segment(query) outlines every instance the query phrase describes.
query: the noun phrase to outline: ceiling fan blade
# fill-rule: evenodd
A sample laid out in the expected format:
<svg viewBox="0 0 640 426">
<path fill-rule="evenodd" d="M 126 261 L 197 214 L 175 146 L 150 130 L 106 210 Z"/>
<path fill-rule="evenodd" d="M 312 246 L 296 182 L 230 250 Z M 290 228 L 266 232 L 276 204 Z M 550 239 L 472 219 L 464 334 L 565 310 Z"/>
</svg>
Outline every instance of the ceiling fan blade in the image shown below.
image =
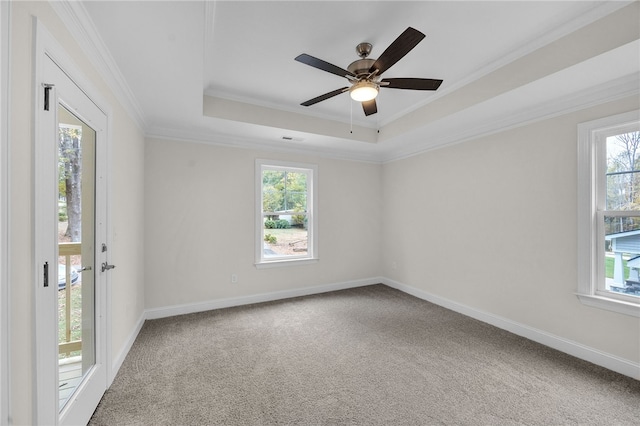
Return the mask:
<svg viewBox="0 0 640 426">
<path fill-rule="evenodd" d="M 327 62 L 309 55 L 307 54 L 301 54 L 294 59 L 297 61 L 303 63 L 324 71 L 346 78 L 347 75 L 354 77 L 356 75 L 349 71 Z"/>
<path fill-rule="evenodd" d="M 410 78 L 391 78 L 387 79 L 382 79 L 380 83 L 389 83 L 388 85 L 384 84 L 381 84 L 381 87 L 388 88 L 399 89 L 422 90 L 437 90 L 443 81 L 444 80 L 432 79 Z"/>
<path fill-rule="evenodd" d="M 380 75 L 392 66 L 402 58 L 418 44 L 425 36 L 423 33 L 411 27 L 408 27 L 379 57 L 371 67 L 368 72 L 372 73 L 377 70 L 377 75 Z"/>
<path fill-rule="evenodd" d="M 365 115 L 368 116 L 377 113 L 377 107 L 375 99 L 373 99 L 369 101 L 363 101 L 362 104 Z"/>
<path fill-rule="evenodd" d="M 344 87 L 327 93 L 314 98 L 300 104 L 303 106 L 310 106 L 322 101 L 326 100 L 344 92 L 348 90 L 348 87 Z"/>
</svg>

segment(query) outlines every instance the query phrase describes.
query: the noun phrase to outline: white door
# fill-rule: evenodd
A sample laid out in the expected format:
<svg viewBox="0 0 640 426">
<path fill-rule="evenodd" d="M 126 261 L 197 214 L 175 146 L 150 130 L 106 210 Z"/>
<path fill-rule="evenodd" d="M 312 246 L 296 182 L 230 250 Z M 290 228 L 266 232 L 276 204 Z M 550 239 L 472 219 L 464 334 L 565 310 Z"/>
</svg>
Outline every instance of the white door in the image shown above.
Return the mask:
<svg viewBox="0 0 640 426">
<path fill-rule="evenodd" d="M 36 282 L 35 296 L 36 312 L 36 424 L 86 424 L 107 387 L 107 276 L 109 272 L 107 238 L 106 168 L 107 116 L 47 53 L 43 52 L 36 74 L 37 103 L 35 136 Z"/>
</svg>

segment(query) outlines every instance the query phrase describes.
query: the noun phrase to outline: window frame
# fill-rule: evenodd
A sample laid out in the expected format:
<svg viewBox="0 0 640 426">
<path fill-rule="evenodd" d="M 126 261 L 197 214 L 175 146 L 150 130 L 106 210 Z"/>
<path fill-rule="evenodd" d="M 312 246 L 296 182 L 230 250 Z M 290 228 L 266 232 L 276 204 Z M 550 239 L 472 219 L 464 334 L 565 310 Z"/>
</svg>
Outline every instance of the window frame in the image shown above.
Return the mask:
<svg viewBox="0 0 640 426">
<path fill-rule="evenodd" d="M 631 211 L 622 213 L 618 210 L 606 211 L 606 174 L 601 172 L 606 169 L 606 138 L 615 135 L 640 130 L 640 110 L 638 110 L 578 124 L 578 239 L 578 282 L 577 295 L 582 304 L 633 316 L 640 317 L 640 298 L 615 293 L 605 290 L 605 273 L 604 269 L 605 241 L 604 216 L 618 215 L 631 216 L 640 216 L 640 212 L 635 213 Z"/>
<path fill-rule="evenodd" d="M 263 159 L 256 159 L 255 166 L 255 265 L 258 269 L 271 267 L 290 266 L 296 266 L 318 262 L 318 229 L 317 198 L 318 166 L 314 164 L 297 162 Z M 263 227 L 263 220 L 265 212 L 263 210 L 263 197 L 262 178 L 264 170 L 274 170 L 296 172 L 303 172 L 308 174 L 307 189 L 307 254 L 295 256 L 291 255 L 265 258 L 264 254 Z"/>
</svg>

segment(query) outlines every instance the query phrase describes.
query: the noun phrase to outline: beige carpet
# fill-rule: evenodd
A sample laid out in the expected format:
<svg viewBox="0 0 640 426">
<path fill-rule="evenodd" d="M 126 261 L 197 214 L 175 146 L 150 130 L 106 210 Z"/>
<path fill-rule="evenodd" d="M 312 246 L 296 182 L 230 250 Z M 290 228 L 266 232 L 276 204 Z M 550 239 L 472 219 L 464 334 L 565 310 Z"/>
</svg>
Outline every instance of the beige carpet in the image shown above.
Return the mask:
<svg viewBox="0 0 640 426">
<path fill-rule="evenodd" d="M 387 287 L 378 285 L 306 297 L 156 320 L 146 322 L 110 389 L 106 393 L 89 424 L 97 425 L 283 425 L 636 425 L 640 424 L 640 382 L 577 359 Z"/>
</svg>

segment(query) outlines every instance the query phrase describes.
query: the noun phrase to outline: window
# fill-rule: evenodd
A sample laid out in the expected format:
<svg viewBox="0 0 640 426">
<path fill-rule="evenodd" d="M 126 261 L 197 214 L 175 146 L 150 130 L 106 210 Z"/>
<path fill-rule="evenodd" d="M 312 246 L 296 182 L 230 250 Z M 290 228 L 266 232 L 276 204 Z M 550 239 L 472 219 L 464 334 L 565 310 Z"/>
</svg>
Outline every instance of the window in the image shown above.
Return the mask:
<svg viewBox="0 0 640 426">
<path fill-rule="evenodd" d="M 317 233 L 316 196 L 317 166 L 308 164 L 294 163 L 266 160 L 256 160 L 256 266 L 260 267 L 302 263 L 317 261 Z"/>
<path fill-rule="evenodd" d="M 581 124 L 578 128 L 578 297 L 585 304 L 640 317 L 640 110 Z"/>
</svg>

